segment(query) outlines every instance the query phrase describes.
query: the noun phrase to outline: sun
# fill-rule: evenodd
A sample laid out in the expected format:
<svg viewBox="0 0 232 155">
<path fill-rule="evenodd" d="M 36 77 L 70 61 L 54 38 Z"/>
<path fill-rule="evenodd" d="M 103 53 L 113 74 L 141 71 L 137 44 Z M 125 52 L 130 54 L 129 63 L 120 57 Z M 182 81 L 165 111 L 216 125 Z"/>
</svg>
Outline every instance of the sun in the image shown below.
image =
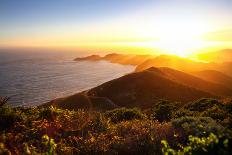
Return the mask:
<svg viewBox="0 0 232 155">
<path fill-rule="evenodd" d="M 198 21 L 174 20 L 176 21 L 161 22 L 160 24 L 156 25 L 156 29 L 154 33 L 154 34 L 158 39 L 157 43 L 156 44 L 160 49 L 164 50 L 167 54 L 171 54 L 183 57 L 187 57 L 198 50 L 203 47 L 203 41 L 202 37 L 207 31 L 207 26 L 204 24 Z"/>
</svg>

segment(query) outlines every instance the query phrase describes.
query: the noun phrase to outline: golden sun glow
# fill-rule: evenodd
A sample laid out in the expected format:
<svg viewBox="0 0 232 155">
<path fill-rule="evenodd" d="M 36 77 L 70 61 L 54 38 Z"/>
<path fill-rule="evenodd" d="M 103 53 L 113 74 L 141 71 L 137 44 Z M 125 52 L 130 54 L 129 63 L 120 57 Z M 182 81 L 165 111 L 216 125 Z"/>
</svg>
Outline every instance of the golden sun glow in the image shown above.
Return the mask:
<svg viewBox="0 0 232 155">
<path fill-rule="evenodd" d="M 158 40 L 156 44 L 156 46 L 163 50 L 169 54 L 178 55 L 178 56 L 187 57 L 195 52 L 204 46 L 204 42 L 203 37 L 207 32 L 210 29 L 208 25 L 202 22 L 196 21 L 182 21 L 174 20 L 176 21 L 162 22 L 158 25 L 157 24 L 156 31 L 153 33 L 157 36 Z"/>
</svg>

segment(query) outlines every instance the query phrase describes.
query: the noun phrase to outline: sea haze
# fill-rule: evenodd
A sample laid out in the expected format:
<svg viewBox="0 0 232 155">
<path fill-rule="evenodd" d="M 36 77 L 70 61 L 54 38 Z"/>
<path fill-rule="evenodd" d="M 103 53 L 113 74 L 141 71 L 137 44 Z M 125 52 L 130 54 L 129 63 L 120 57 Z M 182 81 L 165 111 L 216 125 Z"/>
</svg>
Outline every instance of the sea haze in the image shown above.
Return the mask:
<svg viewBox="0 0 232 155">
<path fill-rule="evenodd" d="M 62 97 L 73 94 L 78 92 L 98 85 L 109 80 L 119 77 L 133 71 L 135 67 L 127 65 L 113 64 L 105 61 L 87 62 L 89 61 L 76 62 L 72 60 L 76 57 L 86 55 L 86 54 L 79 52 L 74 53 L 62 52 L 16 52 L 17 51 L 11 52 L 0 51 L 0 96 L 11 96 L 10 104 L 14 106 L 36 106 L 56 98 Z"/>
</svg>

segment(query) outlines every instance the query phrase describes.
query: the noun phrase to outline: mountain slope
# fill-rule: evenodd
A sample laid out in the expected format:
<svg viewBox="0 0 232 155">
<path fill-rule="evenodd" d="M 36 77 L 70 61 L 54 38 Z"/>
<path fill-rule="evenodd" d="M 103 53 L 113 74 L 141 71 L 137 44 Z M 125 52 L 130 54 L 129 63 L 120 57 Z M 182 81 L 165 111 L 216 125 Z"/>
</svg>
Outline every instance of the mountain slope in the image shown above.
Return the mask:
<svg viewBox="0 0 232 155">
<path fill-rule="evenodd" d="M 135 71 L 140 71 L 145 70 L 151 67 L 167 67 L 182 71 L 189 73 L 194 72 L 205 70 L 214 70 L 225 73 L 232 76 L 232 72 L 231 65 L 232 67 L 232 62 L 216 63 L 210 62 L 210 63 L 195 61 L 184 58 L 179 57 L 177 56 L 165 55 L 161 55 L 154 58 L 148 59 L 136 67 Z"/>
<path fill-rule="evenodd" d="M 207 81 L 195 76 L 193 76 L 184 72 L 183 72 L 169 68 L 165 67 L 162 67 L 158 69 L 163 72 L 165 75 L 165 77 L 175 82 L 196 88 L 204 91 L 209 92 L 212 94 L 224 96 L 232 96 L 232 89 L 228 88 L 225 86 L 224 85 L 211 82 Z"/>
<path fill-rule="evenodd" d="M 88 56 L 79 58 L 75 58 L 74 61 L 97 61 L 102 59 L 102 57 L 98 55 L 92 55 Z"/>
<path fill-rule="evenodd" d="M 116 107 L 137 107 L 144 108 L 151 107 L 156 100 L 162 99 L 166 99 L 172 101 L 187 102 L 192 101 L 199 98 L 208 97 L 216 97 L 216 96 L 202 90 L 191 87 L 188 83 L 189 82 L 179 77 L 173 78 L 181 73 L 177 71 L 173 70 L 175 73 L 170 73 L 167 68 L 151 68 L 144 71 L 132 73 L 116 79 L 110 81 L 84 92 L 79 93 L 65 98 L 56 100 L 49 103 L 47 105 L 53 104 L 57 106 L 62 108 L 75 109 L 81 108 L 88 109 L 97 109 L 99 110 L 112 109 Z"/>
<path fill-rule="evenodd" d="M 158 99 L 165 99 L 173 101 L 177 101 L 186 102 L 194 100 L 198 98 L 205 97 L 212 97 L 213 95 L 179 83 L 172 80 L 168 79 L 163 71 L 158 69 L 151 68 L 147 70 L 140 72 L 130 74 L 103 84 L 90 90 L 89 93 L 90 96 L 103 96 L 108 98 L 112 100 L 113 102 L 118 104 L 119 106 L 132 107 L 138 106 L 139 107 L 147 107 L 151 106 L 154 101 Z"/>
<path fill-rule="evenodd" d="M 231 87 L 232 85 L 232 77 L 229 76 L 221 72 L 213 70 L 202 70 L 204 71 L 194 72 L 191 74 L 207 81 L 209 81 L 215 83 L 221 84 L 227 87 Z"/>
<path fill-rule="evenodd" d="M 149 59 L 144 62 L 140 64 L 136 67 L 135 71 L 141 71 L 147 69 L 151 67 L 167 67 L 183 71 L 191 72 L 192 71 L 198 71 L 203 69 L 201 68 L 205 68 L 209 66 L 209 64 L 207 63 L 192 61 L 185 58 L 178 57 L 178 56 L 165 55 L 161 55 L 151 59 Z"/>
</svg>

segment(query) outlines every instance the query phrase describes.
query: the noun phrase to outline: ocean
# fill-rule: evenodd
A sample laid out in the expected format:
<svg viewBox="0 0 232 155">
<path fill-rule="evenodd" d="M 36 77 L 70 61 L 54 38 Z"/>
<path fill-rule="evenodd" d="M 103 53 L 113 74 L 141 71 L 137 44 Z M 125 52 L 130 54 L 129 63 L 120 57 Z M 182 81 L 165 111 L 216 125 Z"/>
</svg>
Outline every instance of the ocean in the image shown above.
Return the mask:
<svg viewBox="0 0 232 155">
<path fill-rule="evenodd" d="M 5 97 L 11 97 L 8 103 L 12 106 L 36 106 L 57 98 L 64 97 L 96 86 L 134 71 L 134 66 L 115 64 L 104 61 L 98 61 L 94 62 L 86 61 L 78 62 L 72 60 L 76 57 L 85 56 L 92 53 L 76 52 L 62 52 L 58 51 L 56 52 L 42 51 L 44 52 L 36 51 L 25 52 L 23 51 L 8 51 L 0 50 L 0 96 Z"/>
</svg>

